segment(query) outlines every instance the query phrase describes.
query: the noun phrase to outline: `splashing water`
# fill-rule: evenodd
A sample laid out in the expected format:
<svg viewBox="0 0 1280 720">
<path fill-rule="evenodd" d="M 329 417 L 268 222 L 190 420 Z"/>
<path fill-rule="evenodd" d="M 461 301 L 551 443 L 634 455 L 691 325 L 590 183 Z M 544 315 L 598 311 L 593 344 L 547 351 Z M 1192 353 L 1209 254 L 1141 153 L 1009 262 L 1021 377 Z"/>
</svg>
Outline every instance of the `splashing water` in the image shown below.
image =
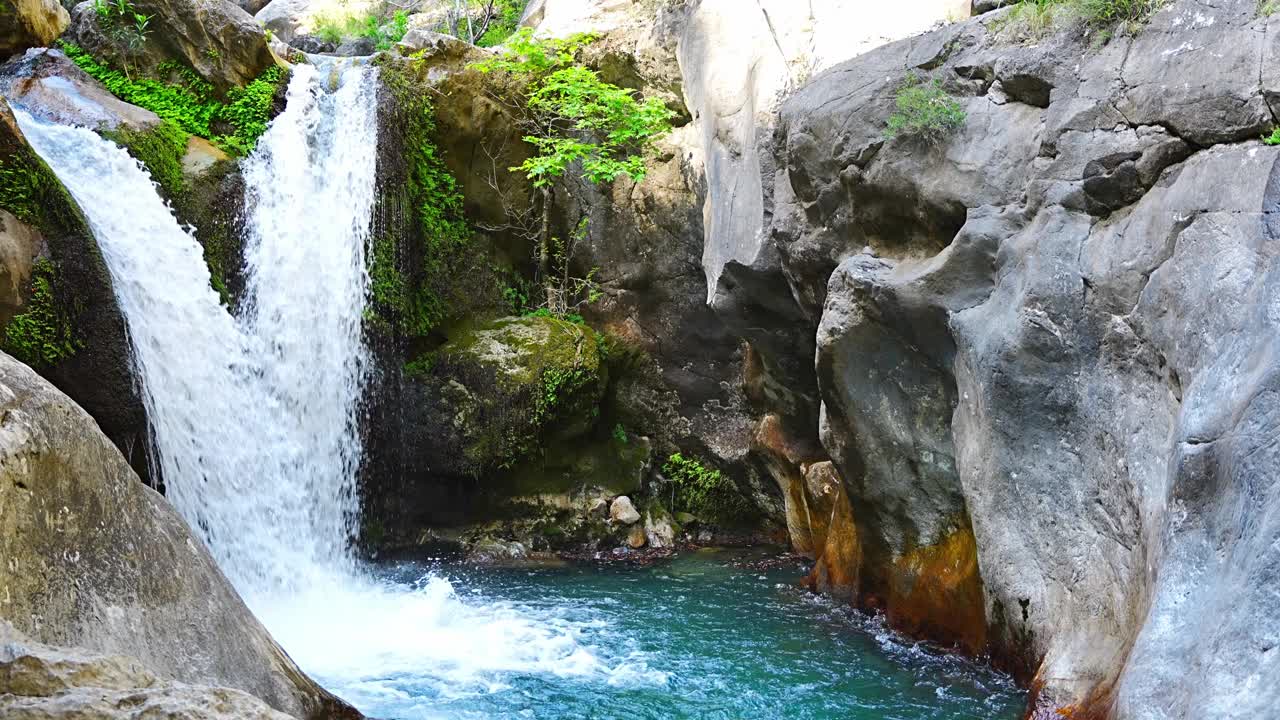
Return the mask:
<svg viewBox="0 0 1280 720">
<path fill-rule="evenodd" d="M 289 83 L 287 108 L 271 125 L 253 156 L 241 164 L 247 186 L 246 288 L 238 318 L 220 304 L 196 239 L 176 221 L 143 167 L 117 146 L 86 129 L 43 123 L 15 108 L 22 130 L 83 208 L 105 258 L 127 323 L 159 467 L 170 499 L 199 534 L 251 608 L 304 669 L 367 711 L 422 718 L 508 716 L 536 704 L 552 716 L 578 708 L 592 715 L 617 692 L 651 710 L 674 697 L 690 708 L 733 690 L 731 677 L 715 675 L 722 667 L 691 665 L 681 638 L 659 626 L 680 619 L 653 615 L 658 632 L 646 639 L 644 626 L 615 632 L 629 617 L 606 592 L 601 610 L 576 598 L 535 599 L 507 591 L 461 596 L 447 579 L 427 571 L 396 577 L 361 566 L 349 549 L 358 514 L 354 480 L 361 458 L 357 421 L 360 393 L 371 363 L 360 334 L 368 283 L 365 254 L 375 193 L 376 71 L 356 66 L 324 73 L 300 64 Z M 807 657 L 782 669 L 789 673 L 824 658 Z M 724 637 L 756 641 L 735 631 L 731 623 Z M 716 648 L 696 651 L 715 661 Z M 742 587 L 716 589 L 737 597 Z M 663 606 L 673 587 L 658 592 Z"/>
</svg>

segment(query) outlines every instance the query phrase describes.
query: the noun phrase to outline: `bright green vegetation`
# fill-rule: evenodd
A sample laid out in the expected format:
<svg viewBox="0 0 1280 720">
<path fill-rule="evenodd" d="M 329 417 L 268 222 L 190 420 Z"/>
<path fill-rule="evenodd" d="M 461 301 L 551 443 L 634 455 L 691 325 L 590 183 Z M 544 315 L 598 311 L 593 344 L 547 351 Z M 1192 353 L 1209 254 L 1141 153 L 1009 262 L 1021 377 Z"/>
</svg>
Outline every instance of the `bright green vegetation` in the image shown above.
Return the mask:
<svg viewBox="0 0 1280 720">
<path fill-rule="evenodd" d="M 1258 9 L 1258 14 L 1264 17 L 1268 17 L 1280 10 L 1280 0 L 1259 0 Z"/>
<path fill-rule="evenodd" d="M 923 81 L 912 72 L 899 89 L 895 98 L 896 110 L 888 119 L 885 134 L 889 138 L 904 136 L 918 137 L 933 142 L 962 127 L 967 117 L 959 101 L 947 93 L 940 80 Z"/>
<path fill-rule="evenodd" d="M 30 280 L 30 292 L 27 309 L 13 318 L 5 328 L 3 344 L 4 351 L 31 367 L 38 369 L 54 365 L 60 361 L 73 356 L 83 344 L 76 334 L 66 314 L 60 307 L 55 294 L 58 277 L 56 266 L 48 260 L 42 258 L 34 264 Z"/>
<path fill-rule="evenodd" d="M 1266 144 L 1271 146 L 1280 145 L 1280 127 L 1278 127 L 1273 130 L 1271 134 L 1263 137 L 1263 142 Z"/>
<path fill-rule="evenodd" d="M 545 449 L 551 436 L 577 437 L 588 433 L 598 424 L 600 404 L 609 375 L 602 338 L 590 328 L 553 317 L 504 318 L 457 331 L 432 357 L 433 366 L 469 389 L 456 403 L 458 428 L 466 439 L 465 455 L 477 475 L 493 469 L 510 469 Z"/>
<path fill-rule="evenodd" d="M 540 190 L 540 225 L 535 231 L 538 247 L 538 279 L 546 292 L 543 307 L 563 317 L 594 300 L 595 285 L 589 273 L 587 278 L 573 277 L 568 270 L 574 243 L 587 234 L 584 221 L 566 242 L 551 236 L 551 213 L 556 183 L 571 171 L 593 184 L 605 184 L 624 177 L 638 183 L 648 172 L 644 161 L 659 137 L 669 132 L 673 112 L 657 98 L 641 98 L 635 92 L 607 82 L 581 61 L 582 50 L 596 39 L 592 34 L 577 34 L 567 38 L 535 38 L 531 29 L 524 28 L 509 36 L 500 54 L 473 66 L 483 73 L 501 73 L 506 81 L 496 86 L 505 89 L 501 101 L 519 113 L 519 122 L 526 133 L 522 139 L 534 150 L 530 157 L 509 171 L 522 173 L 535 189 Z M 535 216 L 531 207 L 517 214 Z"/>
<path fill-rule="evenodd" d="M 104 136 L 127 149 L 133 157 L 143 163 L 169 199 L 174 200 L 184 195 L 187 190 L 187 182 L 181 165 L 190 135 L 173 121 L 164 119 L 159 126 L 148 130 L 136 131 L 123 128 L 102 132 Z"/>
<path fill-rule="evenodd" d="M 679 512 L 688 512 L 706 521 L 725 523 L 742 522 L 754 510 L 749 502 L 729 478 L 717 470 L 693 458 L 689 458 L 677 452 L 669 456 L 662 469 L 664 474 L 674 485 L 672 510 Z"/>
<path fill-rule="evenodd" d="M 92 6 L 99 19 L 99 26 L 107 33 L 133 50 L 141 48 L 150 32 L 150 22 L 153 17 L 137 12 L 128 0 L 92 0 Z"/>
<path fill-rule="evenodd" d="M 472 231 L 465 218 L 462 193 L 457 180 L 447 168 L 436 138 L 435 114 L 430 95 L 419 87 L 416 76 L 422 69 L 420 60 L 411 60 L 407 67 L 390 60 L 382 63 L 384 85 L 395 95 L 402 120 L 395 129 L 403 135 L 399 144 L 407 182 L 401 189 L 411 211 L 412 235 L 421 239 L 422 251 L 409 253 L 403 233 L 391 231 L 380 234 L 373 242 L 370 266 L 371 290 L 374 313 L 405 337 L 423 337 L 437 328 L 465 298 L 458 296 L 466 290 L 457 280 L 467 271 Z"/>
<path fill-rule="evenodd" d="M 364 38 L 372 40 L 377 50 L 387 50 L 404 37 L 408 30 L 408 12 L 404 10 L 397 10 L 387 16 L 377 13 L 362 15 L 347 13 L 320 16 L 316 19 L 312 33 L 324 41 L 337 44 L 349 39 Z"/>
<path fill-rule="evenodd" d="M 583 177 L 594 183 L 604 183 L 626 176 L 637 182 L 646 176 L 645 155 L 657 139 L 669 131 L 673 113 L 657 98 L 638 99 L 636 93 L 601 80 L 599 74 L 577 61 L 580 50 L 596 38 L 589 34 L 577 34 L 566 39 L 534 38 L 532 30 L 525 27 L 511 36 L 500 54 L 475 66 L 482 72 L 505 72 L 517 81 L 526 129 L 531 133 L 523 139 L 535 148 L 536 154 L 514 170 L 523 171 L 535 187 L 548 187 L 572 167 L 580 167 Z"/>
<path fill-rule="evenodd" d="M 525 0 L 481 0 L 484 5 L 484 13 L 483 17 L 486 22 L 484 29 L 473 43 L 482 47 L 491 47 L 499 45 L 506 41 L 517 29 L 525 4 Z"/>
<path fill-rule="evenodd" d="M 216 98 L 213 86 L 190 69 L 175 62 L 165 62 L 157 70 L 166 80 L 141 77 L 135 78 L 100 61 L 72 43 L 61 42 L 60 47 L 80 68 L 103 84 L 112 93 L 123 100 L 147 109 L 172 122 L 184 131 L 210 140 L 232 154 L 245 155 L 253 149 L 269 121 L 274 97 L 288 74 L 280 67 L 269 68 L 244 87 L 230 90 L 223 101 Z"/>
<path fill-rule="evenodd" d="M 1137 31 L 1155 11 L 1164 5 L 1165 0 L 1021 0 L 1011 4 L 1011 8 L 995 27 L 1000 32 L 1031 39 L 1042 37 L 1057 28 L 1079 23 L 1098 33 L 1100 41 L 1104 42 L 1117 33 L 1130 34 Z M 1258 10 L 1267 15 L 1266 7 L 1275 0 L 1262 0 Z"/>
</svg>

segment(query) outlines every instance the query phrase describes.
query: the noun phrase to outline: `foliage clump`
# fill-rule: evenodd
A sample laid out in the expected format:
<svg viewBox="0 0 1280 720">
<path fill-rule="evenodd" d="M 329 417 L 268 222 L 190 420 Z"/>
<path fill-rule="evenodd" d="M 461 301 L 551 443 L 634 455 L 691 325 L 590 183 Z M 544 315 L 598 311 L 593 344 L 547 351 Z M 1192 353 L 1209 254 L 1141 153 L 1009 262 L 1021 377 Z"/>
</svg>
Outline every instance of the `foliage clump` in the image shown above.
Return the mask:
<svg viewBox="0 0 1280 720">
<path fill-rule="evenodd" d="M 313 34 L 325 42 L 337 44 L 352 38 L 360 38 L 372 40 L 376 50 L 383 51 L 388 50 L 406 36 L 408 29 L 408 12 L 404 10 L 396 10 L 388 16 L 373 12 L 362 15 L 347 13 L 318 16 L 314 22 Z"/>
<path fill-rule="evenodd" d="M 5 328 L 3 350 L 32 368 L 39 369 L 53 365 L 72 356 L 83 346 L 63 309 L 59 306 L 55 293 L 57 282 L 57 271 L 55 265 L 47 259 L 41 259 L 34 264 L 30 280 L 30 291 L 27 310 L 14 317 Z"/>
<path fill-rule="evenodd" d="M 136 78 L 97 59 L 74 43 L 60 42 L 61 49 L 80 68 L 100 82 L 114 95 L 125 101 L 152 111 L 187 132 L 210 140 L 229 153 L 243 156 L 251 151 L 269 123 L 275 95 L 288 76 L 280 67 L 270 67 L 244 87 L 230 90 L 223 101 L 218 99 L 212 85 L 189 68 L 172 61 L 160 64 L 156 71 L 168 80 L 140 77 Z"/>
<path fill-rule="evenodd" d="M 98 18 L 101 28 L 114 39 L 135 51 L 143 46 L 150 31 L 150 23 L 153 17 L 137 12 L 129 0 L 92 0 L 92 7 Z"/>
<path fill-rule="evenodd" d="M 567 38 L 538 38 L 526 27 L 509 36 L 500 54 L 472 66 L 484 73 L 502 73 L 506 82 L 494 85 L 504 89 L 497 99 L 516 112 L 524 140 L 533 151 L 520 165 L 507 170 L 522 174 L 539 193 L 539 200 L 529 208 L 505 208 L 507 215 L 518 219 L 510 228 L 536 244 L 538 260 L 537 280 L 542 284 L 546 299 L 540 305 L 559 317 L 575 314 L 580 307 L 596 298 L 595 284 L 590 273 L 580 278 L 569 273 L 574 245 L 586 235 L 585 219 L 566 241 L 551 236 L 551 214 L 556 184 L 571 172 L 592 184 L 607 184 L 624 177 L 639 183 L 647 174 L 645 159 L 660 137 L 670 131 L 673 113 L 659 98 L 642 98 L 636 92 L 605 81 L 582 61 L 582 50 L 597 38 L 591 34 L 576 34 Z"/>
<path fill-rule="evenodd" d="M 886 137 L 914 136 L 933 142 L 962 127 L 967 117 L 959 101 L 946 92 L 940 80 L 925 82 L 912 72 L 899 89 L 895 99 L 896 110 L 888 119 L 885 133 Z"/>
<path fill-rule="evenodd" d="M 1263 137 L 1264 144 L 1271 146 L 1280 145 L 1280 127 L 1274 128 L 1271 134 Z"/>
<path fill-rule="evenodd" d="M 518 106 L 523 112 L 522 122 L 528 133 L 523 139 L 538 152 L 512 171 L 522 171 L 536 187 L 547 187 L 576 164 L 589 182 L 604 183 L 626 176 L 637 182 L 645 177 L 644 155 L 659 137 L 669 131 L 673 112 L 658 98 L 639 99 L 635 92 L 602 80 L 597 72 L 578 62 L 579 50 L 597 38 L 592 34 L 576 34 L 568 38 L 535 38 L 531 29 L 523 28 L 509 38 L 501 53 L 474 66 L 483 73 L 504 72 L 516 81 Z"/>
<path fill-rule="evenodd" d="M 672 510 L 678 512 L 688 512 L 704 520 L 723 523 L 742 521 L 746 515 L 752 512 L 751 504 L 730 479 L 718 470 L 708 466 L 694 458 L 689 458 L 677 452 L 669 456 L 662 469 L 663 473 L 672 485 Z"/>
</svg>

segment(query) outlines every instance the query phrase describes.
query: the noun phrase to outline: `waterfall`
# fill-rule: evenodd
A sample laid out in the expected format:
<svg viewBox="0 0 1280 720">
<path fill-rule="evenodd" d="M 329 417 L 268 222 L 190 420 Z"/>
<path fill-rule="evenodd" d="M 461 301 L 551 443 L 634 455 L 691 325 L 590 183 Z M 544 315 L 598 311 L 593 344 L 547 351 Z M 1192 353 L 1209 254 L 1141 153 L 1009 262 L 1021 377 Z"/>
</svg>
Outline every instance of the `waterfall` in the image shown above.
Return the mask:
<svg viewBox="0 0 1280 720">
<path fill-rule="evenodd" d="M 24 133 L 83 209 L 104 256 L 128 330 L 167 497 L 196 530 L 255 614 L 305 670 L 354 701 L 402 692 L 402 678 L 429 698 L 491 692 L 503 674 L 522 673 L 602 679 L 637 673 L 635 661 L 608 664 L 577 640 L 583 625 L 560 618 L 556 609 L 534 609 L 458 595 L 448 580 L 432 573 L 409 583 L 381 578 L 358 562 L 349 549 L 358 518 L 354 479 L 362 456 L 357 425 L 359 396 L 370 363 L 360 335 L 368 285 L 365 254 L 375 193 L 376 71 L 356 66 L 331 74 L 299 64 L 289 84 L 287 109 L 270 124 L 253 155 L 241 164 L 246 183 L 245 291 L 238 317 L 219 303 L 197 240 L 174 217 L 144 168 L 122 149 L 87 129 L 44 123 L 14 108 Z"/>
<path fill-rule="evenodd" d="M 45 124 L 20 115 L 24 132 L 83 208 L 109 268 L 128 327 L 158 461 L 170 500 L 204 538 L 224 571 L 248 600 L 351 574 L 349 547 L 357 509 L 353 483 L 359 455 L 355 412 L 367 360 L 360 329 L 365 293 L 364 249 L 374 196 L 375 71 L 355 67 L 342 73 L 338 90 L 325 93 L 315 68 L 303 65 L 295 69 L 288 91 L 289 106 L 261 139 L 260 148 L 244 165 L 249 213 L 244 311 L 239 319 L 229 314 L 214 293 L 199 245 L 155 192 L 151 179 L 126 152 L 86 129 Z"/>
</svg>

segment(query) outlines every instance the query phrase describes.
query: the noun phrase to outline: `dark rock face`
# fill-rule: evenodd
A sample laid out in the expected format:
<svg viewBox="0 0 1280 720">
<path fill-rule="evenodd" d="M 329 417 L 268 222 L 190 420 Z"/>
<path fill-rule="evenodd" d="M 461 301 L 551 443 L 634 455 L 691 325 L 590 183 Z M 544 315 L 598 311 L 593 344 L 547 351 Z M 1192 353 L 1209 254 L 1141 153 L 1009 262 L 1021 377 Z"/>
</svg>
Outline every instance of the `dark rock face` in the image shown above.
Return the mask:
<svg viewBox="0 0 1280 720">
<path fill-rule="evenodd" d="M 1272 129 L 1276 77 L 1269 69 L 1278 19 L 1260 18 L 1249 0 L 1214 5 L 1178 0 L 1156 13 L 1141 31 L 1100 45 L 1071 28 L 1027 46 L 994 36 L 1003 11 L 886 46 L 822 73 L 783 104 L 766 179 L 768 240 L 751 266 L 725 263 L 714 290 L 715 306 L 729 324 L 768 340 L 816 326 L 816 372 L 804 377 L 805 346 L 752 341 L 774 379 L 806 397 L 815 383 L 822 419 L 806 431 L 818 437 L 847 493 L 857 543 L 844 542 L 821 566 L 814 581 L 884 610 L 898 626 L 994 656 L 1037 688 L 1036 708 L 1104 718 L 1259 717 L 1275 705 L 1280 670 L 1264 637 L 1280 624 L 1276 604 L 1267 601 L 1280 559 L 1273 545 L 1276 486 L 1275 316 L 1277 151 L 1255 140 Z M 935 143 L 883 134 L 898 88 L 909 73 L 938 79 L 968 115 L 962 128 Z M 804 439 L 769 445 L 802 470 Z M 795 502 L 834 502 L 815 486 L 795 496 Z M 822 527 L 804 527 L 798 546 L 824 540 Z M 752 247 L 756 239 L 729 235 L 717 242 Z M 766 310 L 753 306 L 761 296 L 778 300 Z"/>
<path fill-rule="evenodd" d="M 156 674 L 181 682 L 230 686 L 257 696 L 276 709 L 296 717 L 323 718 L 360 717 L 356 712 L 309 680 L 279 648 L 238 597 L 199 540 L 162 497 L 143 485 L 87 413 L 25 366 L 0 353 L 0 394 L 4 420 L 0 428 L 0 549 L 8 559 L 0 573 L 5 588 L 4 618 L 39 642 L 132 656 Z"/>
</svg>

